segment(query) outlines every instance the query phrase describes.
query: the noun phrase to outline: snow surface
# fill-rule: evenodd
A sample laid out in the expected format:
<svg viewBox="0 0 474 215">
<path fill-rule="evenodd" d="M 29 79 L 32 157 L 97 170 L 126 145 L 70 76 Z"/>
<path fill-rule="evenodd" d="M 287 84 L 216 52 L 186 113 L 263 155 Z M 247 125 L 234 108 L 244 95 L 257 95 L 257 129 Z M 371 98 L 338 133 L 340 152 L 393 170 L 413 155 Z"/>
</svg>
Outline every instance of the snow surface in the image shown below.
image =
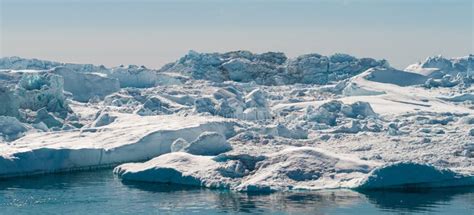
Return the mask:
<svg viewBox="0 0 474 215">
<path fill-rule="evenodd" d="M 130 114 L 115 114 L 116 120 L 110 124 L 99 127 L 95 127 L 58 132 L 39 133 L 28 135 L 7 145 L 0 146 L 0 177 L 4 177 L 81 169 L 97 168 L 125 162 L 145 160 L 171 151 L 171 143 L 178 138 L 182 138 L 192 141 L 205 131 L 217 132 L 227 136 L 233 127 L 230 121 L 200 117 L 156 116 L 142 117 Z"/>
<path fill-rule="evenodd" d="M 109 68 L 85 64 L 72 64 L 14 57 L 0 58 L 0 159 L 0 177 L 5 177 L 116 166 L 114 172 L 123 180 L 182 184 L 254 192 L 339 188 L 364 189 L 407 189 L 474 185 L 474 118 L 473 55 L 450 59 L 437 56 L 409 66 L 404 70 L 392 68 L 386 61 L 340 54 L 329 56 L 309 54 L 290 59 L 282 53 L 272 52 L 257 54 L 246 51 L 238 51 L 223 53 L 198 53 L 191 50 L 186 56 L 157 70 L 135 65 Z"/>
</svg>

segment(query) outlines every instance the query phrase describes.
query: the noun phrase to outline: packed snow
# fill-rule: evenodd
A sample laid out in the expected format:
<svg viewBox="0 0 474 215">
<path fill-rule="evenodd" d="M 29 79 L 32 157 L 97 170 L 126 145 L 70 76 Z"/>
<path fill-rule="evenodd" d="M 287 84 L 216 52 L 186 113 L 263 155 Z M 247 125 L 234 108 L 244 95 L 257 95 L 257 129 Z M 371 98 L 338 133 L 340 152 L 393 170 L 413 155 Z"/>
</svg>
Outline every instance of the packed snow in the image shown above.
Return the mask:
<svg viewBox="0 0 474 215">
<path fill-rule="evenodd" d="M 114 173 L 123 180 L 157 183 L 171 183 L 250 192 L 264 192 L 345 188 L 358 190 L 371 189 L 405 189 L 462 186 L 474 186 L 474 55 L 449 59 L 440 56 L 432 57 L 401 70 L 390 66 L 387 61 L 368 58 L 358 58 L 345 54 L 328 55 L 308 54 L 289 59 L 284 53 L 272 52 L 257 54 L 246 51 L 236 51 L 224 53 L 200 53 L 191 51 L 183 57 L 158 69 L 134 65 L 109 68 L 98 65 L 64 63 L 15 57 L 0 58 L 0 178 L 67 171 L 114 167 Z"/>
</svg>

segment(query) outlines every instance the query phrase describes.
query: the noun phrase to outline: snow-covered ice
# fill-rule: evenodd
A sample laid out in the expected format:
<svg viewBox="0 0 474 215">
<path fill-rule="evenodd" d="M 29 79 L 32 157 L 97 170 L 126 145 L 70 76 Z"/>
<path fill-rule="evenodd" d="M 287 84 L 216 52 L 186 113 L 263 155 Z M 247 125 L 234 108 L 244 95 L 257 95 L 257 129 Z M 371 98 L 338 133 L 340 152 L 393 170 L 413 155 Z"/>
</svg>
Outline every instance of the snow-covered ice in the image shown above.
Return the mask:
<svg viewBox="0 0 474 215">
<path fill-rule="evenodd" d="M 98 73 L 80 73 L 64 67 L 57 67 L 52 70 L 52 73 L 57 74 L 63 77 L 64 81 L 64 90 L 72 93 L 73 99 L 77 101 L 86 102 L 95 97 L 104 98 L 105 96 L 115 92 L 120 89 L 120 85 L 118 79 L 109 78 L 102 74 Z"/>
<path fill-rule="evenodd" d="M 231 135 L 233 125 L 231 121 L 216 118 L 210 119 L 204 117 L 154 116 L 141 117 L 133 114 L 113 114 L 116 119 L 109 124 L 98 127 L 91 127 L 58 132 L 37 133 L 29 135 L 7 144 L 0 145 L 0 177 L 5 177 L 62 171 L 97 168 L 125 162 L 146 160 L 171 151 L 171 145 L 176 138 L 183 138 L 191 142 L 204 132 L 209 131 L 216 132 L 222 135 Z M 97 120 L 92 124 L 97 126 Z"/>
<path fill-rule="evenodd" d="M 450 170 L 440 169 L 430 165 L 406 162 L 390 164 L 385 166 L 380 163 L 361 160 L 347 155 L 339 155 L 320 149 L 312 147 L 297 147 L 286 149 L 276 153 L 264 154 L 257 156 L 251 156 L 244 154 L 234 155 L 206 156 L 192 155 L 187 153 L 175 152 L 160 156 L 144 163 L 131 163 L 120 165 L 113 171 L 125 180 L 155 182 L 202 186 L 212 188 L 227 188 L 241 191 L 260 192 L 269 192 L 283 190 L 304 190 L 346 188 L 360 189 L 403 188 L 416 188 L 462 186 L 474 184 L 474 177 L 456 173 Z"/>
<path fill-rule="evenodd" d="M 72 64 L 15 57 L 0 58 L 0 177 L 5 177 L 116 166 L 114 172 L 123 180 L 171 183 L 246 191 L 269 192 L 273 191 L 339 188 L 362 189 L 393 189 L 468 186 L 474 185 L 474 116 L 473 55 L 449 59 L 440 56 L 432 57 L 401 70 L 391 67 L 387 61 L 336 54 L 329 56 L 309 54 L 290 59 L 284 53 L 272 52 L 257 54 L 246 51 L 236 51 L 224 53 L 199 53 L 191 50 L 187 55 L 159 69 L 152 69 L 134 65 L 109 68 L 87 64 Z"/>
<path fill-rule="evenodd" d="M 199 135 L 196 139 L 189 143 L 185 140 L 181 138 L 177 139 L 176 141 L 172 143 L 171 148 L 172 152 L 182 151 L 186 152 L 190 154 L 199 155 L 217 155 L 221 153 L 226 152 L 232 149 L 231 145 L 227 142 L 225 138 L 222 134 L 215 132 L 204 132 Z"/>
<path fill-rule="evenodd" d="M 406 162 L 400 162 L 379 167 L 373 170 L 362 182 L 356 189 L 394 189 L 401 188 L 405 189 L 414 188 L 420 189 L 421 188 L 444 187 L 465 186 L 474 184 L 474 176 L 470 176 L 457 173 L 447 169 L 441 169 L 431 165 Z"/>
<path fill-rule="evenodd" d="M 20 122 L 17 118 L 9 116 L 0 116 L 0 138 L 8 141 L 17 139 L 22 136 L 23 136 L 26 131 L 27 131 L 27 127 Z"/>
<path fill-rule="evenodd" d="M 368 173 L 375 164 L 357 159 L 344 158 L 329 152 L 320 149 L 304 147 L 289 148 L 276 153 L 264 154 L 256 156 L 244 154 L 228 155 L 224 154 L 217 157 L 192 155 L 179 152 L 163 155 L 141 164 L 131 163 L 116 167 L 114 171 L 125 180 L 131 180 L 173 183 L 193 185 L 200 185 L 213 188 L 228 188 L 245 191 L 269 191 L 295 189 L 315 189 L 345 187 L 355 186 L 362 176 Z M 337 175 L 338 172 L 346 174 Z"/>
</svg>

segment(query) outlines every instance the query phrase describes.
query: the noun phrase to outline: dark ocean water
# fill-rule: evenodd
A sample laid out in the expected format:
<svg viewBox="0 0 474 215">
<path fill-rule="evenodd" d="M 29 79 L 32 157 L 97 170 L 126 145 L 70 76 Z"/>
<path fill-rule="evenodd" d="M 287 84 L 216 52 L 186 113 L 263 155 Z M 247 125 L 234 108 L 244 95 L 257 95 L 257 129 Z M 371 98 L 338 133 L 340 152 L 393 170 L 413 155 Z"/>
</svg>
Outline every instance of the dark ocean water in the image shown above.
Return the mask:
<svg viewBox="0 0 474 215">
<path fill-rule="evenodd" d="M 474 214 L 474 188 L 464 188 L 429 190 L 405 192 L 387 191 L 376 191 L 360 193 L 348 190 L 336 190 L 312 192 L 290 192 L 267 194 L 250 194 L 219 190 L 214 190 L 163 184 L 133 183 L 124 183 L 114 176 L 110 170 L 56 174 L 9 179 L 0 181 L 0 214 L 171 214 L 188 214 L 192 213 L 203 214 L 243 214 L 247 213 L 258 214 L 468 214 Z"/>
</svg>

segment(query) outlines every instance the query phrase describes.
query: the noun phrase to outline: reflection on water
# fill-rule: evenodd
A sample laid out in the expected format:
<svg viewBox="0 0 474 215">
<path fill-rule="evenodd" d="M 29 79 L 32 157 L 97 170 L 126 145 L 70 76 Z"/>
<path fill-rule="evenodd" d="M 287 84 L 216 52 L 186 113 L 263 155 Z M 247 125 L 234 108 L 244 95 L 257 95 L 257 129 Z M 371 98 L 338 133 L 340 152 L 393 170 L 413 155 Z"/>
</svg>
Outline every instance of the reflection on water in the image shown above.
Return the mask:
<svg viewBox="0 0 474 215">
<path fill-rule="evenodd" d="M 195 212 L 208 214 L 223 213 L 255 213 L 330 214 L 344 214 L 357 212 L 363 214 L 378 214 L 385 213 L 389 214 L 410 213 L 468 214 L 474 212 L 474 188 L 462 188 L 405 192 L 387 191 L 356 192 L 349 190 L 335 190 L 312 192 L 288 192 L 268 194 L 251 194 L 228 191 L 203 189 L 194 187 L 159 184 L 120 182 L 108 169 L 100 171 L 50 175 L 11 179 L 0 181 L 0 207 L 3 214 L 36 214 L 41 213 L 56 214 L 112 213 L 116 214 L 127 213 L 154 213 L 167 212 L 188 213 Z"/>
<path fill-rule="evenodd" d="M 363 192 L 366 197 L 368 198 L 371 203 L 382 209 L 396 211 L 419 212 L 435 212 L 438 207 L 444 205 L 448 205 L 459 196 L 463 196 L 463 197 L 474 211 L 474 188 L 470 187 L 461 187 L 459 188 L 449 188 L 425 190 L 417 190 L 400 192 L 394 191 L 377 191 Z"/>
<path fill-rule="evenodd" d="M 198 192 L 202 194 L 202 199 L 196 199 L 194 200 L 207 202 L 214 207 L 216 212 L 229 213 L 262 213 L 273 212 L 300 213 L 323 214 L 328 208 L 332 208 L 336 206 L 349 206 L 354 204 L 361 200 L 362 195 L 356 192 L 348 190 L 309 192 L 292 192 L 274 193 L 270 194 L 266 193 L 246 193 L 223 190 L 215 190 L 205 189 L 187 186 L 182 186 L 163 184 L 155 184 L 135 182 L 123 182 L 124 185 L 132 189 L 138 189 L 149 193 L 172 192 L 177 192 L 186 191 L 194 195 Z M 182 206 L 187 203 L 179 203 Z"/>
</svg>

